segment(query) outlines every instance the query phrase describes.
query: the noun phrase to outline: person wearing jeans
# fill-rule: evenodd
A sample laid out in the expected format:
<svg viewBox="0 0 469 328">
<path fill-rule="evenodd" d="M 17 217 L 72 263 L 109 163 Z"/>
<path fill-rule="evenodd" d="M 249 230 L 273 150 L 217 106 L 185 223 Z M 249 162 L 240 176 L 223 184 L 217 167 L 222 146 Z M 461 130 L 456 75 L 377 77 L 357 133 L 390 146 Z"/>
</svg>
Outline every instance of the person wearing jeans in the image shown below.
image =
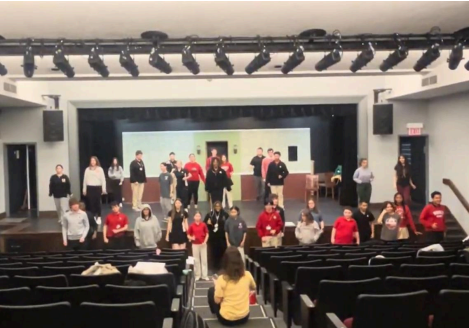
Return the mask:
<svg viewBox="0 0 469 328">
<path fill-rule="evenodd" d="M 240 253 L 236 247 L 229 247 L 225 253 L 222 262 L 222 273 L 215 281 L 215 286 L 208 289 L 207 296 L 211 312 L 216 315 L 219 322 L 225 326 L 235 326 L 245 324 L 249 318 L 249 301 L 250 293 L 256 289 L 256 285 L 250 272 L 245 270 L 244 263 Z"/>
<path fill-rule="evenodd" d="M 260 146 L 257 150 L 257 154 L 252 159 L 250 163 L 251 166 L 253 170 L 254 183 L 257 194 L 256 199 L 257 201 L 261 200 L 264 196 L 264 182 L 262 176 L 262 162 L 265 157 L 264 155 L 263 157 L 263 150 Z"/>
<path fill-rule="evenodd" d="M 50 179 L 49 188 L 49 196 L 53 196 L 57 212 L 59 223 L 61 223 L 65 214 L 69 209 L 69 197 L 71 194 L 71 187 L 69 177 L 63 173 L 63 166 L 59 163 L 56 167 L 56 174 L 52 175 Z"/>
<path fill-rule="evenodd" d="M 193 256 L 195 260 L 195 280 L 200 280 L 201 279 L 207 281 L 208 279 L 207 248 L 207 243 L 209 236 L 207 225 L 201 221 L 201 214 L 197 211 L 194 216 L 194 221 L 189 227 L 187 232 L 188 240 L 192 241 L 192 250 Z"/>
<path fill-rule="evenodd" d="M 365 158 L 360 160 L 360 167 L 355 170 L 353 177 L 354 180 L 357 184 L 357 191 L 359 202 L 365 202 L 369 205 L 371 199 L 372 187 L 371 183 L 373 182 L 374 176 L 372 172 L 368 167 L 368 160 Z"/>
<path fill-rule="evenodd" d="M 142 159 L 143 153 L 139 150 L 135 152 L 136 158 L 131 162 L 130 167 L 130 180 L 132 192 L 132 209 L 136 211 L 140 211 L 142 206 L 142 200 L 144 189 L 144 185 L 146 182 L 146 176 L 145 167 L 144 163 Z"/>
<path fill-rule="evenodd" d="M 284 179 L 288 176 L 289 172 L 285 163 L 280 160 L 281 154 L 278 150 L 274 154 L 274 159 L 269 165 L 267 171 L 266 178 L 266 182 L 269 187 L 272 194 L 276 194 L 278 197 L 280 207 L 285 208 L 284 205 L 283 189 L 284 185 Z"/>
<path fill-rule="evenodd" d="M 160 203 L 162 210 L 163 214 L 170 212 L 172 208 L 171 200 L 173 183 L 173 175 L 167 172 L 167 167 L 165 163 L 160 164 L 161 173 L 159 177 L 160 193 Z M 162 219 L 167 223 L 167 218 Z"/>
<path fill-rule="evenodd" d="M 240 209 L 236 206 L 230 207 L 229 218 L 225 222 L 225 227 L 224 225 L 225 232 L 225 236 L 228 247 L 236 247 L 240 253 L 244 264 L 244 257 L 245 259 L 244 250 L 244 245 L 247 233 L 247 226 L 244 220 L 240 216 Z"/>
</svg>

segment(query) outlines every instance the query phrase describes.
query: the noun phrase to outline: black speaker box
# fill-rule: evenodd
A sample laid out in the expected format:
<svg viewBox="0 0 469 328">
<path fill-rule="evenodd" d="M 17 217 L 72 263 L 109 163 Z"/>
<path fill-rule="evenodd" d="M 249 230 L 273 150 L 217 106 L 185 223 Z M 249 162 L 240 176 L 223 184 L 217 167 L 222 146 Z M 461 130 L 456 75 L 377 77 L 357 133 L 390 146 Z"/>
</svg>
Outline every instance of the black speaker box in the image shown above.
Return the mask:
<svg viewBox="0 0 469 328">
<path fill-rule="evenodd" d="M 373 107 L 373 135 L 388 135 L 393 134 L 393 104 L 374 104 Z"/>
<path fill-rule="evenodd" d="M 51 142 L 64 141 L 64 131 L 63 110 L 43 110 L 43 134 L 45 142 Z"/>
</svg>

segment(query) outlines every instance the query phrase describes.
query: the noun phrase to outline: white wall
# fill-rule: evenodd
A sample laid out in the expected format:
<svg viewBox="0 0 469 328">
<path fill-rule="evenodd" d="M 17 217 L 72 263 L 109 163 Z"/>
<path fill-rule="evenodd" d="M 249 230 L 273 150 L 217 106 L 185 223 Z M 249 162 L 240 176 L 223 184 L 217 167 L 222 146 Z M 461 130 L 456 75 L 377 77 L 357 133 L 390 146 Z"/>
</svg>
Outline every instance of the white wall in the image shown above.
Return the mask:
<svg viewBox="0 0 469 328">
<path fill-rule="evenodd" d="M 55 210 L 53 199 L 48 196 L 48 185 L 50 177 L 55 171 L 55 166 L 59 163 L 63 165 L 65 170 L 68 170 L 68 139 L 66 133 L 64 142 L 43 142 L 43 127 L 42 108 L 26 109 L 14 108 L 16 109 L 3 109 L 0 118 L 1 144 L 2 150 L 4 144 L 21 143 L 27 143 L 36 144 L 38 175 L 38 203 L 40 211 L 50 211 Z M 0 205 L 5 202 L 4 192 L 5 188 L 0 181 L 2 200 L 0 200 Z M 64 112 L 64 120 L 66 120 L 66 112 Z M 2 175 L 4 171 L 0 171 Z"/>
<path fill-rule="evenodd" d="M 466 199 L 469 199 L 469 130 L 468 126 L 469 120 L 469 94 L 458 94 L 436 99 L 429 102 L 429 108 L 428 131 L 430 135 L 429 140 L 430 168 L 430 191 L 437 190 L 443 192 L 443 202 L 447 204 L 466 232 L 469 233 L 469 215 L 449 188 L 442 184 L 442 179 L 447 178 L 451 179 Z"/>
</svg>

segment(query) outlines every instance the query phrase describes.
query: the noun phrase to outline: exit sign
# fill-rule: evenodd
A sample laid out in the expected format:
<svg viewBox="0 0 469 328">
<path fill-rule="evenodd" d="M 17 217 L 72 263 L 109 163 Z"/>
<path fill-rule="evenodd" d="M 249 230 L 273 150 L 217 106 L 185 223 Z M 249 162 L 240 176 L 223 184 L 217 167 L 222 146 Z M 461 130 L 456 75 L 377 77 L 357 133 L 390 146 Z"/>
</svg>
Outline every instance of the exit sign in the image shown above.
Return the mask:
<svg viewBox="0 0 469 328">
<path fill-rule="evenodd" d="M 408 128 L 408 135 L 411 136 L 420 136 L 422 133 L 422 129 L 420 128 Z"/>
</svg>

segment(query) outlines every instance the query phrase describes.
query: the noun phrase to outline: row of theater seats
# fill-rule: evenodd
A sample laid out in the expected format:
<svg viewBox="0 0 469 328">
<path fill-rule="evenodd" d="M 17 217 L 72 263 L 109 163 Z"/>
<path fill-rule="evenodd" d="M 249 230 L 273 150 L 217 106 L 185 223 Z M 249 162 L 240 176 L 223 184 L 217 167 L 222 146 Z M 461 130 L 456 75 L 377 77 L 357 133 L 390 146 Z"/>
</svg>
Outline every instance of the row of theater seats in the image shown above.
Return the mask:
<svg viewBox="0 0 469 328">
<path fill-rule="evenodd" d="M 109 251 L 95 250 L 87 253 L 78 252 L 16 254 L 0 254 L 0 328 L 47 326 L 77 328 L 95 326 L 96 321 L 102 327 L 103 323 L 110 324 L 106 314 L 110 315 L 117 326 L 134 326 L 179 328 L 183 308 L 187 305 L 193 278 L 191 274 L 184 276 L 182 272 L 187 256 L 187 251 L 163 250 L 159 256 L 152 251 L 137 251 L 127 250 Z M 127 273 L 128 267 L 140 261 L 169 262 L 165 267 L 172 269 L 169 273 L 152 275 L 132 273 Z M 97 262 L 114 264 L 114 261 L 125 261 L 126 271 L 119 267 L 120 272 L 106 275 L 88 276 L 81 275 L 82 271 Z M 61 313 L 54 316 L 57 311 Z"/>
<path fill-rule="evenodd" d="M 418 250 L 427 245 L 417 244 L 399 244 L 391 243 L 386 245 L 360 246 L 315 245 L 307 247 L 298 246 L 278 248 L 252 248 L 246 260 L 247 267 L 253 274 L 266 302 L 270 302 L 276 317 L 278 309 L 283 309 L 283 318 L 288 328 L 293 323 L 307 327 L 321 328 L 326 327 L 325 312 L 304 324 L 303 321 L 309 317 L 310 304 L 319 304 L 319 296 L 321 288 L 326 289 L 322 294 L 322 304 L 328 304 L 326 300 L 331 300 L 330 304 L 342 304 L 342 301 L 347 300 L 347 305 L 339 318 L 343 320 L 353 316 L 353 311 L 358 295 L 366 293 L 384 293 L 415 292 L 431 289 L 430 294 L 434 301 L 440 291 L 449 288 L 469 290 L 469 264 L 459 262 L 465 262 L 462 243 L 446 243 L 444 252 L 421 252 L 417 255 Z M 338 283 L 337 288 L 332 291 L 321 285 L 330 280 Z M 347 295 L 339 289 L 347 290 L 345 286 L 353 286 L 354 282 L 359 285 Z M 432 308 L 427 301 L 425 308 L 433 314 Z M 300 311 L 300 304 L 303 300 L 303 315 Z M 360 327 L 382 327 L 379 325 L 365 326 Z M 375 258 L 381 254 L 385 258 Z"/>
</svg>

